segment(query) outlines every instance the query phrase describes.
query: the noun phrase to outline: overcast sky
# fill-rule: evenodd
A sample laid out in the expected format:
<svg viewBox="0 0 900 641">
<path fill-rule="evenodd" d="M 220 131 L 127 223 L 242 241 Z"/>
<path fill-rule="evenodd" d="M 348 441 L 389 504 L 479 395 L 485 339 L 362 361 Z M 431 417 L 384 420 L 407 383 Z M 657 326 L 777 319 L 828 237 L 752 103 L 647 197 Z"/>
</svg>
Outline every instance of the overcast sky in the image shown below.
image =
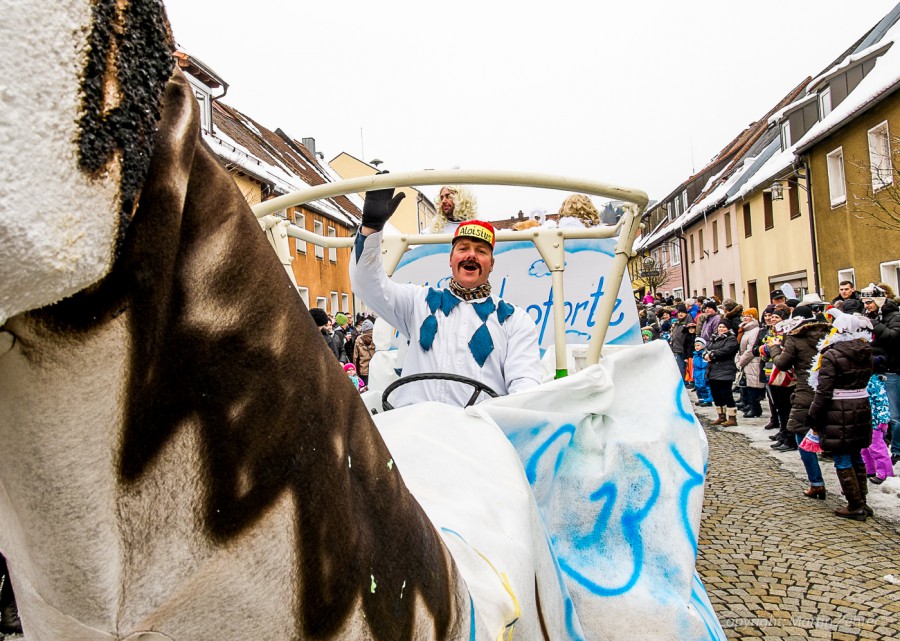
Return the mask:
<svg viewBox="0 0 900 641">
<path fill-rule="evenodd" d="M 166 4 L 177 44 L 215 70 L 230 86 L 224 101 L 273 130 L 279 127 L 296 139 L 314 137 L 327 162 L 343 151 L 369 162 L 378 157 L 391 172 L 448 168 L 520 170 L 587 178 L 644 190 L 654 200 L 666 195 L 809 75 L 816 75 L 895 5 L 897 0 L 757 0 L 741 3 L 725 0 L 589 2 L 564 0 L 542 3 L 458 0 L 453 3 L 345 0 L 341 2 L 169 0 Z M 482 218 L 502 218 L 539 209 L 556 212 L 565 192 L 475 186 Z M 431 198 L 438 188 L 422 188 Z"/>
</svg>

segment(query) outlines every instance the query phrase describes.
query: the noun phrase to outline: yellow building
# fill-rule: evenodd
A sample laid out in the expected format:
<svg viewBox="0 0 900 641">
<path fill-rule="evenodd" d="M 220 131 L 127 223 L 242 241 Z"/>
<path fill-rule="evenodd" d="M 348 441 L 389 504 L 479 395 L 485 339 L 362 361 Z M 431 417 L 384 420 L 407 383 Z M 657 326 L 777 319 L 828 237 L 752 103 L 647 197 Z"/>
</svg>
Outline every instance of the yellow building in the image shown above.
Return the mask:
<svg viewBox="0 0 900 641">
<path fill-rule="evenodd" d="M 399 188 L 406 196 L 390 220 L 390 224 L 397 228 L 402 233 L 415 234 L 423 232 L 436 214 L 436 209 L 433 203 L 426 197 L 424 193 L 413 187 Z M 376 166 L 365 162 L 343 151 L 328 163 L 331 168 L 338 176 L 344 179 L 349 179 L 375 175 L 378 170 Z M 364 193 L 359 193 L 360 198 L 364 197 Z"/>
<path fill-rule="evenodd" d="M 886 282 L 898 293 L 900 282 L 900 184 L 898 180 L 898 165 L 900 140 L 894 132 L 900 131 L 900 94 L 896 86 L 833 128 L 825 135 L 811 141 L 803 150 L 807 156 L 812 179 L 812 195 L 815 213 L 815 229 L 824 297 L 830 299 L 836 296 L 839 281 L 849 280 L 860 290 L 870 283 Z"/>
</svg>

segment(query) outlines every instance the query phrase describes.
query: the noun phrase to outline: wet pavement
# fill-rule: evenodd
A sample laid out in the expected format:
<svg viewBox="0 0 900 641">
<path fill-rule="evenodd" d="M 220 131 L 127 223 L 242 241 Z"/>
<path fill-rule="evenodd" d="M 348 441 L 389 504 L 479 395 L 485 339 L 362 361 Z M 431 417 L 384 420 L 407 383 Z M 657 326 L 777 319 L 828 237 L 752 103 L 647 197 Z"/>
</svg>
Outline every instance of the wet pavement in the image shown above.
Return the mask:
<svg viewBox="0 0 900 641">
<path fill-rule="evenodd" d="M 771 431 L 762 429 L 769 419 L 738 419 L 739 427 L 720 428 L 708 425 L 716 417 L 711 408 L 695 408 L 709 439 L 709 467 L 699 542 L 698 570 L 728 639 L 798 640 L 803 639 L 900 639 L 900 509 L 900 478 L 889 479 L 880 486 L 869 485 L 869 501 L 877 515 L 862 522 L 836 518 L 832 510 L 845 504 L 830 461 L 821 461 L 829 496 L 824 501 L 805 498 L 801 492 L 808 486 L 798 452 L 776 453 L 769 448 Z"/>
</svg>

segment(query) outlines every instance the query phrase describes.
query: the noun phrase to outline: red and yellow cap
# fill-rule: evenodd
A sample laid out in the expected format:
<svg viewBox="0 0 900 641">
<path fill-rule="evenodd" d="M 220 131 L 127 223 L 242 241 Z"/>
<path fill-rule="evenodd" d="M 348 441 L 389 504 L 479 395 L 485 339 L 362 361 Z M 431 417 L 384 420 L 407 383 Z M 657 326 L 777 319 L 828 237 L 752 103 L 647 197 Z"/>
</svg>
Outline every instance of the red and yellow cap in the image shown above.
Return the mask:
<svg viewBox="0 0 900 641">
<path fill-rule="evenodd" d="M 493 249 L 495 244 L 495 230 L 492 224 L 486 221 L 470 220 L 462 223 L 458 226 L 454 234 L 453 243 L 459 238 L 473 238 L 488 243 Z"/>
</svg>

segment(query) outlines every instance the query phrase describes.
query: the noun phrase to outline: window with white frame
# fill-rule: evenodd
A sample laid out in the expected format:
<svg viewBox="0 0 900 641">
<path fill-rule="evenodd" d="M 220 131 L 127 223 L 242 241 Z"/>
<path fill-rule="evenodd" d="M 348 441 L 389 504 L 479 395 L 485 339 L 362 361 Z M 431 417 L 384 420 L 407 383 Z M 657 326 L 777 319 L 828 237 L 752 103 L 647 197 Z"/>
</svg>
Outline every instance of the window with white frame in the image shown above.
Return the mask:
<svg viewBox="0 0 900 641">
<path fill-rule="evenodd" d="M 838 270 L 837 277 L 838 275 L 837 282 L 838 284 L 844 281 L 849 281 L 854 284 L 854 289 L 856 285 L 855 274 L 855 268 L 847 268 L 849 269 Z"/>
<path fill-rule="evenodd" d="M 674 239 L 676 240 L 671 241 L 670 252 L 670 265 L 676 265 L 680 264 L 681 260 L 680 255 L 680 243 L 678 239 Z"/>
<path fill-rule="evenodd" d="M 895 293 L 896 292 L 900 291 L 900 260 L 897 260 L 883 263 L 880 264 L 881 282 L 891 286 Z"/>
<path fill-rule="evenodd" d="M 330 294 L 330 305 L 331 303 L 330 314 L 335 315 L 341 311 L 338 307 L 338 293 L 333 290 Z"/>
<path fill-rule="evenodd" d="M 295 238 L 296 252 L 300 254 L 306 254 L 307 250 L 307 241 Z M 295 212 L 295 225 L 301 229 L 306 230 L 305 219 L 305 214 Z"/>
<path fill-rule="evenodd" d="M 321 236 L 324 235 L 324 225 L 319 221 L 314 221 L 314 233 Z M 324 248 L 319 245 L 315 245 L 315 257 L 319 259 L 324 259 Z"/>
<path fill-rule="evenodd" d="M 348 313 L 352 311 L 349 305 L 349 295 L 345 293 L 340 293 L 341 305 L 341 310 Z"/>
<path fill-rule="evenodd" d="M 187 78 L 192 87 L 195 97 L 199 103 L 200 121 L 201 130 L 209 133 L 213 133 L 212 122 L 212 106 L 211 89 L 204 83 L 188 74 Z"/>
<path fill-rule="evenodd" d="M 298 287 L 298 292 L 302 300 L 308 309 L 309 306 L 309 292 L 308 288 L 304 287 Z"/>
<path fill-rule="evenodd" d="M 820 120 L 832 112 L 832 103 L 830 86 L 827 86 L 820 92 L 818 97 L 819 109 L 819 116 Z"/>
<path fill-rule="evenodd" d="M 673 297 L 677 299 L 678 298 L 684 299 L 684 290 L 681 288 L 677 288 L 673 289 Z"/>
<path fill-rule="evenodd" d="M 685 190 L 681 192 L 682 206 L 682 210 L 685 211 L 688 209 L 688 199 L 686 190 Z"/>
<path fill-rule="evenodd" d="M 830 198 L 832 207 L 840 205 L 846 202 L 846 185 L 844 167 L 844 159 L 842 147 L 840 147 L 827 154 L 826 158 Z"/>
<path fill-rule="evenodd" d="M 337 249 L 334 247 L 329 247 L 328 253 L 330 262 L 337 263 Z M 334 227 L 329 226 L 327 234 L 329 238 L 336 238 L 336 231 Z"/>
<path fill-rule="evenodd" d="M 893 183 L 893 170 L 891 156 L 888 123 L 885 121 L 868 131 L 868 140 L 872 187 L 876 191 Z"/>
<path fill-rule="evenodd" d="M 790 121 L 786 120 L 781 123 L 781 130 L 780 134 L 781 138 L 781 150 L 787 150 L 791 145 L 791 134 Z"/>
<path fill-rule="evenodd" d="M 317 297 L 316 300 L 316 306 L 324 311 L 327 311 L 327 299 L 324 297 Z"/>
</svg>

